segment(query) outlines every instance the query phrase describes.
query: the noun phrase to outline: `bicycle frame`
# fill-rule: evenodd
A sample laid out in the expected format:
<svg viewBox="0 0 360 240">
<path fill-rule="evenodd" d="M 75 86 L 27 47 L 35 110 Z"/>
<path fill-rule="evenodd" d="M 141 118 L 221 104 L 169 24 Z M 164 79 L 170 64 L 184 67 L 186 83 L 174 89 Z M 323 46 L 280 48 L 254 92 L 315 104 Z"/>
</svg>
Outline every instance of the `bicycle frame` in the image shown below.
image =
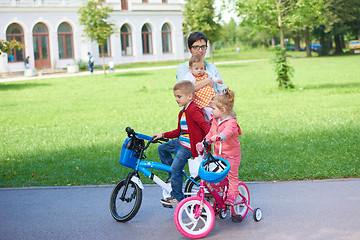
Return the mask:
<svg viewBox="0 0 360 240">
<path fill-rule="evenodd" d="M 149 146 L 153 142 L 153 137 L 142 134 L 137 133 L 133 134 L 139 139 L 142 139 L 148 141 L 145 147 L 142 148 L 137 158 L 133 173 L 132 171 L 127 177 L 126 186 L 125 190 L 122 195 L 123 198 L 126 194 L 126 190 L 130 180 L 131 179 L 141 188 L 143 189 L 141 181 L 139 178 L 138 171 L 142 172 L 142 173 L 153 181 L 165 190 L 169 195 L 172 189 L 170 185 L 166 183 L 156 175 L 152 173 L 149 169 L 153 169 L 163 171 L 170 173 L 171 171 L 170 166 L 162 163 L 150 161 L 143 161 L 144 157 L 144 152 Z M 188 179 L 194 182 L 198 186 L 200 185 L 192 178 L 183 171 L 183 175 Z"/>
<path fill-rule="evenodd" d="M 197 196 L 201 198 L 201 200 L 200 204 L 195 210 L 195 219 L 199 218 L 202 212 L 206 194 L 205 193 L 205 187 L 207 190 L 215 200 L 213 206 L 214 211 L 217 215 L 221 210 L 225 210 L 227 207 L 224 202 L 226 198 L 227 188 L 228 187 L 226 184 L 224 191 L 224 195 L 222 196 L 214 189 L 214 185 L 213 183 L 209 183 L 203 180 L 201 180 L 200 187 L 199 192 L 198 190 Z M 249 204 L 245 196 L 243 196 L 240 192 L 239 194 L 242 199 L 242 200 L 238 202 L 233 205 L 234 206 L 242 204 L 246 206 L 247 208 L 253 212 L 254 212 L 254 210 Z M 231 211 L 233 215 L 234 211 L 233 207 L 232 206 Z M 215 207 L 218 206 L 218 208 Z"/>
</svg>

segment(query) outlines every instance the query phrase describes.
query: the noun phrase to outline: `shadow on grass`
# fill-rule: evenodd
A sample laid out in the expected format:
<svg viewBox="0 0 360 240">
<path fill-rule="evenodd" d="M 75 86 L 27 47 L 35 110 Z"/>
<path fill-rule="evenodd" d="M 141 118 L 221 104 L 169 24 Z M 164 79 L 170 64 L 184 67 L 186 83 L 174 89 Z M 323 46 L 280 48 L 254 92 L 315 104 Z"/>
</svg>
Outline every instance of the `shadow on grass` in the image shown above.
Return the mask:
<svg viewBox="0 0 360 240">
<path fill-rule="evenodd" d="M 280 137 L 276 134 L 252 134 L 241 137 L 242 151 L 242 158 L 239 172 L 241 180 L 250 181 L 294 180 L 354 177 L 360 177 L 359 145 L 356 133 L 360 129 L 356 128 L 345 132 L 341 129 L 315 132 L 309 132 L 309 136 L 305 135 L 284 135 Z M 96 144 L 79 147 L 75 146 L 58 150 L 46 151 L 39 149 L 34 152 L 23 152 L 10 156 L 4 156 L 1 161 L 0 178 L 0 187 L 41 186 L 50 186 L 114 184 L 127 175 L 131 170 L 118 164 L 123 140 L 108 144 Z M 146 152 L 147 160 L 160 162 L 157 151 L 158 144 L 153 144 Z M 162 179 L 167 178 L 167 173 L 153 170 L 151 171 Z M 143 183 L 153 183 L 149 178 L 141 176 Z"/>
<path fill-rule="evenodd" d="M 34 152 L 23 152 L 13 156 L 6 156 L 0 160 L 1 167 L 0 172 L 0 187 L 57 186 L 115 184 L 126 176 L 132 170 L 119 164 L 120 155 L 123 141 L 105 145 L 95 145 L 76 147 L 76 146 L 58 150 L 48 151 L 38 150 Z M 146 154 L 148 161 L 155 161 L 160 162 L 156 149 L 153 147 L 158 145 L 154 144 Z M 161 178 L 166 178 L 167 174 L 152 170 L 152 172 Z M 142 177 L 143 183 L 153 183 L 150 179 Z"/>
<path fill-rule="evenodd" d="M 320 89 L 324 89 L 341 88 L 350 88 L 348 89 L 355 88 L 360 88 L 360 82 L 351 82 L 353 83 L 339 84 L 329 83 L 325 84 L 309 85 L 305 86 L 304 89 L 311 89 L 315 90 Z"/>
<path fill-rule="evenodd" d="M 149 71 L 135 71 L 133 72 L 126 72 L 111 74 L 111 76 L 120 77 L 132 77 L 147 76 L 153 74 Z"/>
<path fill-rule="evenodd" d="M 248 63 L 243 63 L 239 64 L 238 63 L 234 64 L 226 64 L 218 65 L 217 67 L 220 69 L 230 69 L 239 68 L 243 68 L 248 66 Z"/>
<path fill-rule="evenodd" d="M 0 83 L 0 91 L 17 90 L 21 90 L 29 88 L 40 87 L 49 86 L 52 84 L 36 83 L 32 83 L 28 82 L 24 83 L 13 83 L 9 82 L 11 83 Z"/>
</svg>

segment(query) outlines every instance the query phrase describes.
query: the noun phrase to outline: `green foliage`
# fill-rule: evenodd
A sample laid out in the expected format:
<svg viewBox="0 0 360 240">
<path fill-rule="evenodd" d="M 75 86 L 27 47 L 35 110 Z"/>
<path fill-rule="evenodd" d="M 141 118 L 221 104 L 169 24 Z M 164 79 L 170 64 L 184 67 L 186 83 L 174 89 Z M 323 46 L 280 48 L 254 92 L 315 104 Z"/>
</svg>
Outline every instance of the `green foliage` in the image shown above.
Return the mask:
<svg viewBox="0 0 360 240">
<path fill-rule="evenodd" d="M 24 46 L 22 43 L 21 43 L 15 40 L 10 41 L 5 41 L 0 39 L 0 56 L 3 53 L 11 53 L 12 48 L 13 49 L 17 49 L 19 50 L 25 47 Z"/>
<path fill-rule="evenodd" d="M 207 37 L 210 43 L 210 52 L 212 63 L 213 61 L 213 55 L 212 46 L 215 41 L 219 38 L 219 31 L 221 27 L 219 23 L 220 19 L 220 15 L 216 16 L 214 8 L 214 0 L 187 0 L 186 5 L 185 3 L 183 14 L 185 18 L 184 21 L 183 29 L 186 34 L 188 34 L 192 32 L 199 31 L 203 32 Z"/>
<path fill-rule="evenodd" d="M 84 26 L 84 32 L 85 36 L 89 38 L 91 41 L 95 41 L 101 48 L 104 53 L 104 46 L 106 42 L 108 37 L 115 32 L 114 24 L 108 21 L 109 17 L 109 13 L 113 10 L 104 5 L 101 1 L 91 0 L 86 3 L 83 7 L 79 8 L 78 13 L 80 15 L 79 19 L 80 25 Z M 105 69 L 104 54 L 102 58 L 103 59 L 102 64 L 105 76 L 106 74 Z"/>
<path fill-rule="evenodd" d="M 285 51 L 282 51 L 276 48 L 274 50 L 275 54 L 275 58 L 274 56 L 273 60 L 275 67 L 275 71 L 277 75 L 277 79 L 279 88 L 285 88 L 285 89 L 289 88 L 293 88 L 295 87 L 291 81 L 291 77 L 293 76 L 294 68 L 290 66 L 288 60 L 287 62 L 287 57 L 289 57 L 289 55 L 287 55 Z"/>
<path fill-rule="evenodd" d="M 196 31 L 201 31 L 206 34 L 209 41 L 214 42 L 219 36 L 218 32 L 220 28 L 220 24 L 218 22 L 220 20 L 220 16 L 215 16 L 214 4 L 214 0 L 188 0 L 185 5 L 183 14 L 185 18 L 184 21 L 184 33 L 190 33 Z M 217 21 L 216 20 L 217 17 Z"/>
<path fill-rule="evenodd" d="M 91 40 L 96 42 L 100 45 L 103 46 L 109 36 L 115 32 L 114 28 L 114 24 L 108 21 L 109 13 L 113 11 L 107 6 L 103 6 L 101 2 L 95 0 L 91 0 L 86 3 L 83 7 L 79 8 L 78 13 L 80 15 L 79 19 L 80 25 L 84 26 L 84 30 L 85 36 Z"/>
<path fill-rule="evenodd" d="M 88 66 L 88 63 L 81 59 L 78 61 L 77 62 L 78 67 L 79 65 L 79 70 L 87 70 Z"/>
</svg>

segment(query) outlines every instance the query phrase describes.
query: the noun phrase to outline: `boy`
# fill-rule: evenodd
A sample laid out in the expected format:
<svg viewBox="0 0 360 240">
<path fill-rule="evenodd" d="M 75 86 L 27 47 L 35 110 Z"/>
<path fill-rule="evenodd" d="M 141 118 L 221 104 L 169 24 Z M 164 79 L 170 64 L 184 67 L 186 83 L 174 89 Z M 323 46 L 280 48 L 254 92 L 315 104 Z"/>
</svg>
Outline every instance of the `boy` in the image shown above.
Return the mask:
<svg viewBox="0 0 360 240">
<path fill-rule="evenodd" d="M 178 106 L 184 108 L 179 112 L 178 119 L 178 126 L 175 130 L 163 133 L 153 135 L 155 140 L 162 137 L 169 138 L 176 138 L 159 146 L 158 151 L 161 162 L 171 166 L 171 183 L 172 189 L 171 196 L 165 199 L 161 199 L 160 202 L 165 205 L 177 205 L 184 197 L 182 190 L 183 177 L 182 172 L 187 162 L 190 157 L 197 157 L 196 144 L 197 142 L 201 142 L 210 129 L 208 122 L 205 119 L 201 109 L 192 101 L 195 93 L 194 85 L 189 81 L 181 81 L 176 84 L 173 89 Z"/>
</svg>

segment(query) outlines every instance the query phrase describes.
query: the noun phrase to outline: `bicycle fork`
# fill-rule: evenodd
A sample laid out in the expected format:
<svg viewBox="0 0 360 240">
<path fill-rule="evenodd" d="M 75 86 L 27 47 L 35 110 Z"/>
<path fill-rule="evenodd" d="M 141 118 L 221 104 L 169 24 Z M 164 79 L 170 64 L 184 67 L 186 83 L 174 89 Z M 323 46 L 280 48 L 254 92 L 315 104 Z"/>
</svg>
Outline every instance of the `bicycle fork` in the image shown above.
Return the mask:
<svg viewBox="0 0 360 240">
<path fill-rule="evenodd" d="M 124 189 L 120 197 L 121 200 L 123 201 L 130 202 L 132 198 L 132 196 L 131 195 L 128 199 L 125 197 L 127 192 L 130 181 L 130 180 L 136 184 L 142 189 L 144 189 L 143 185 L 140 179 L 137 171 L 132 171 L 134 172 L 130 172 L 126 178 L 126 181 Z"/>
</svg>

